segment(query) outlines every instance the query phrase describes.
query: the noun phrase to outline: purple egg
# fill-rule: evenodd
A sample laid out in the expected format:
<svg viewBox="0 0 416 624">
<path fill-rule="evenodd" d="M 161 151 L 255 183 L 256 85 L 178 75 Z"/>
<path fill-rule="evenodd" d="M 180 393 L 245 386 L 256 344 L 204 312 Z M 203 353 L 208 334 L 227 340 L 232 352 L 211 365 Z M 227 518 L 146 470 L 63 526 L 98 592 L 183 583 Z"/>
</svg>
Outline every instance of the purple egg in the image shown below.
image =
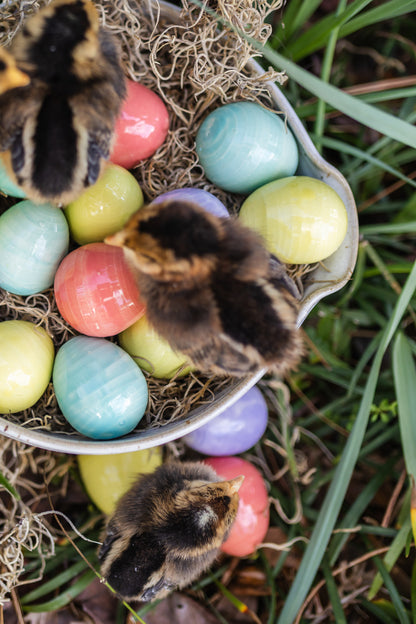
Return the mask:
<svg viewBox="0 0 416 624">
<path fill-rule="evenodd" d="M 222 202 L 212 194 L 204 190 L 196 188 L 182 188 L 166 192 L 154 199 L 151 203 L 159 203 L 165 200 L 174 199 L 194 202 L 212 214 L 219 217 L 227 217 L 230 215 Z"/>
<path fill-rule="evenodd" d="M 192 449 L 207 455 L 224 456 L 242 453 L 252 447 L 263 435 L 267 426 L 268 412 L 266 402 L 260 390 L 255 385 L 229 408 L 200 428 L 183 437 L 184 442 Z"/>
</svg>

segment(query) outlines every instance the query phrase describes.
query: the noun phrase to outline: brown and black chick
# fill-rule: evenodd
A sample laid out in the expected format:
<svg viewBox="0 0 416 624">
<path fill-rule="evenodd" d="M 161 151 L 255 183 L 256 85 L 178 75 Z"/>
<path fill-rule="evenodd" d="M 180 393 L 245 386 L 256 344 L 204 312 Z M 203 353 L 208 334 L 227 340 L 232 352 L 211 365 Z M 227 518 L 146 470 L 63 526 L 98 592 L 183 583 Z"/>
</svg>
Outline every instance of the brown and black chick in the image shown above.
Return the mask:
<svg viewBox="0 0 416 624">
<path fill-rule="evenodd" d="M 100 27 L 96 9 L 90 0 L 55 0 L 25 21 L 8 50 L 13 57 L 18 68 L 30 77 L 30 83 L 0 95 L 0 152 L 9 152 L 2 157 L 9 166 L 11 175 L 28 197 L 36 202 L 50 202 L 56 204 L 67 204 L 98 179 L 104 161 L 109 157 L 113 139 L 115 122 L 120 110 L 126 89 L 118 48 L 111 35 Z"/>
<path fill-rule="evenodd" d="M 217 557 L 219 548 L 227 536 L 236 516 L 238 507 L 238 492 L 244 476 L 222 482 L 212 468 L 199 462 L 172 462 L 160 466 L 154 473 L 142 475 L 127 493 L 120 499 L 115 510 L 109 519 L 103 537 L 103 543 L 99 551 L 102 576 L 123 599 L 149 601 L 165 596 L 172 589 L 187 586 L 210 566 Z"/>
<path fill-rule="evenodd" d="M 174 349 L 184 353 L 199 370 L 209 373 L 241 376 L 266 368 L 281 373 L 294 366 L 301 355 L 301 339 L 297 324 L 297 302 L 295 292 L 282 264 L 268 253 L 258 235 L 232 218 L 216 217 L 193 203 L 172 200 L 139 209 L 129 220 L 123 230 L 106 238 L 105 242 L 123 247 L 126 257 L 135 270 L 142 299 L 146 305 L 146 311 L 149 322 L 159 334 L 167 340 Z"/>
</svg>

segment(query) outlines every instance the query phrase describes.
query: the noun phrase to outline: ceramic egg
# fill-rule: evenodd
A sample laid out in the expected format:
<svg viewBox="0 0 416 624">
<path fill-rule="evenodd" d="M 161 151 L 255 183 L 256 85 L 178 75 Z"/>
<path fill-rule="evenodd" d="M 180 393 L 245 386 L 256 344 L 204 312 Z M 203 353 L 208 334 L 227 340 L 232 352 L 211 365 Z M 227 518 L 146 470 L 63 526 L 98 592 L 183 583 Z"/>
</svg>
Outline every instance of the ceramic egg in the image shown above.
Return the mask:
<svg viewBox="0 0 416 624">
<path fill-rule="evenodd" d="M 163 463 L 162 446 L 126 453 L 99 455 L 78 455 L 78 464 L 84 486 L 90 498 L 101 511 L 108 515 L 113 512 L 117 501 L 131 486 L 134 481 L 139 475 L 152 472 Z"/>
<path fill-rule="evenodd" d="M 188 201 L 197 204 L 212 214 L 218 217 L 228 217 L 229 215 L 228 211 L 222 202 L 211 193 L 202 189 L 187 187 L 184 188 L 171 190 L 160 195 L 152 201 L 152 204 L 164 202 L 163 201 L 172 199 L 182 201 Z"/>
<path fill-rule="evenodd" d="M 170 379 L 177 374 L 181 377 L 189 373 L 191 369 L 186 356 L 181 353 L 173 351 L 169 344 L 149 325 L 146 315 L 143 315 L 140 319 L 121 333 L 118 336 L 120 346 L 131 356 L 140 368 L 152 374 L 154 377 Z"/>
<path fill-rule="evenodd" d="M 0 155 L 0 192 L 13 197 L 20 198 L 24 198 L 25 194 L 23 190 L 13 181 L 9 174 L 8 169 L 6 166 L 6 161 L 10 159 L 10 152 L 2 152 Z"/>
<path fill-rule="evenodd" d="M 227 539 L 221 547 L 222 551 L 230 555 L 241 557 L 247 556 L 255 552 L 260 543 L 262 543 L 269 527 L 269 504 L 268 495 L 264 480 L 259 471 L 248 461 L 238 457 L 213 457 L 203 461 L 208 464 L 216 471 L 218 475 L 226 480 L 242 475 L 245 477 L 242 485 L 239 490 L 239 504 L 236 519 Z"/>
<path fill-rule="evenodd" d="M 66 207 L 64 212 L 69 224 L 71 234 L 75 241 L 80 244 L 102 241 L 106 236 L 114 233 L 121 229 L 131 215 L 144 205 L 143 194 L 135 177 L 127 169 L 108 162 L 103 172 L 96 183 L 88 188 L 73 202 Z"/>
<path fill-rule="evenodd" d="M 51 339 L 44 329 L 29 322 L 21 320 L 11 320 L 0 322 L 0 413 L 15 413 L 26 409 L 34 405 L 46 390 L 51 377 L 54 358 L 54 346 Z"/>
<path fill-rule="evenodd" d="M 41 292 L 52 285 L 57 268 L 61 260 L 68 250 L 69 236 L 68 226 L 61 210 L 49 204 L 35 204 L 28 200 L 17 203 L 4 212 L 0 217 L 0 286 L 10 292 L 21 295 L 28 295 Z"/>
<path fill-rule="evenodd" d="M 169 115 L 163 100 L 155 93 L 143 85 L 127 79 L 127 97 L 124 103 L 115 127 L 115 143 L 110 158 L 112 162 L 127 168 L 132 168 L 142 160 L 152 155 L 162 144 L 166 138 L 169 127 Z"/>
<path fill-rule="evenodd" d="M 242 223 L 261 234 L 269 251 L 275 255 L 283 262 L 297 264 L 318 262 L 328 257 L 340 247 L 347 231 L 348 221 L 346 208 L 336 191 L 322 181 L 306 176 L 292 176 L 272 182 L 254 191 L 244 202 L 241 207 L 239 217 Z"/>
<path fill-rule="evenodd" d="M 245 194 L 275 179 L 293 175 L 298 167 L 298 149 L 293 134 L 279 115 L 264 108 L 259 104 L 247 101 L 227 104 L 216 109 L 208 115 L 199 128 L 196 137 L 196 151 L 207 178 L 220 188 L 232 192 Z"/>
<path fill-rule="evenodd" d="M 105 440 L 119 437 L 132 431 L 141 419 L 146 409 L 148 398 L 147 383 L 141 371 L 127 353 L 113 343 L 102 338 L 93 338 L 85 336 L 76 336 L 62 345 L 57 353 L 53 369 L 53 382 L 55 394 L 61 411 L 70 424 L 79 432 L 85 436 L 96 439 Z"/>
<path fill-rule="evenodd" d="M 118 334 L 136 321 L 144 312 L 144 305 L 141 301 L 137 284 L 127 263 L 122 249 L 102 243 L 92 243 L 76 249 L 66 256 L 60 264 L 56 273 L 54 285 L 56 302 L 59 310 L 64 319 L 79 332 L 88 336 L 107 337 Z"/>
<path fill-rule="evenodd" d="M 262 437 L 267 427 L 268 411 L 265 400 L 260 390 L 255 385 L 232 405 L 200 428 L 184 436 L 183 440 L 190 448 L 204 454 L 218 456 L 239 454 L 248 450 Z"/>
</svg>

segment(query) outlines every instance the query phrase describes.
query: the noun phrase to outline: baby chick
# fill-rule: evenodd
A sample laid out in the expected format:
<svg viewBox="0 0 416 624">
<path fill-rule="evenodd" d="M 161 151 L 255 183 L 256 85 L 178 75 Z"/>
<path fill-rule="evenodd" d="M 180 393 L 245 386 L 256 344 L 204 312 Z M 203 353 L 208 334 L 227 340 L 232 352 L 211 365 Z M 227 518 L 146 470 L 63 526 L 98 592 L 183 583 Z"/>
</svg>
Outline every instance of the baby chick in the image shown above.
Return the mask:
<svg viewBox="0 0 416 624">
<path fill-rule="evenodd" d="M 29 84 L 0 95 L 0 151 L 10 150 L 11 175 L 31 200 L 65 205 L 98 179 L 104 161 L 109 157 L 116 119 L 126 92 L 125 82 L 117 48 L 110 34 L 99 26 L 97 11 L 90 0 L 55 0 L 25 21 L 22 27 L 15 37 L 9 50 L 20 70 L 30 77 Z"/>
<path fill-rule="evenodd" d="M 237 513 L 238 505 L 238 491 L 243 481 L 243 476 L 227 481 L 221 481 L 212 468 L 199 462 L 173 462 L 162 465 L 153 473 L 140 476 L 130 490 L 120 499 L 114 512 L 108 521 L 99 553 L 102 574 L 106 580 L 121 597 L 130 600 L 150 601 L 164 596 L 176 587 L 181 588 L 189 584 L 213 563 L 218 554 L 218 549 L 226 538 Z"/>
<path fill-rule="evenodd" d="M 121 231 L 104 239 L 107 243 L 123 247 L 126 257 L 136 271 L 141 297 L 145 304 L 148 319 L 158 333 L 167 340 L 174 349 L 184 353 L 200 371 L 210 373 L 240 376 L 265 368 L 281 372 L 295 365 L 301 354 L 301 340 L 297 327 L 297 303 L 294 290 L 282 264 L 267 252 L 258 235 L 232 218 L 221 218 L 214 216 L 195 204 L 172 199 L 140 210 L 133 215 Z"/>
<path fill-rule="evenodd" d="M 0 48 L 0 96 L 8 91 L 9 91 L 18 87 L 26 86 L 30 80 L 28 75 L 18 69 L 14 58 L 4 48 Z"/>
</svg>

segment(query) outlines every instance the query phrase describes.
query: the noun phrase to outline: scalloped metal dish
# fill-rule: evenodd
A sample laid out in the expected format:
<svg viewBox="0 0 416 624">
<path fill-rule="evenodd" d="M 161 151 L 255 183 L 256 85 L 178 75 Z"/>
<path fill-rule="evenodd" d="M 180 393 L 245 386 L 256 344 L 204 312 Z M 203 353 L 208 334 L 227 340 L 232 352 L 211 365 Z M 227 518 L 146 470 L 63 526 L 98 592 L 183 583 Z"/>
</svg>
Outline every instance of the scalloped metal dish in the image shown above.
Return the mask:
<svg viewBox="0 0 416 624">
<path fill-rule="evenodd" d="M 336 169 L 325 161 L 316 150 L 297 115 L 278 87 L 272 82 L 268 86 L 277 110 L 286 114 L 287 122 L 298 142 L 300 157 L 297 175 L 305 175 L 322 180 L 334 189 L 344 202 L 348 215 L 348 230 L 341 247 L 331 256 L 325 260 L 326 270 L 320 266 L 313 274 L 313 279 L 306 287 L 300 308 L 298 323 L 300 327 L 313 308 L 321 299 L 341 289 L 350 279 L 355 265 L 358 247 L 358 220 L 355 202 L 347 181 Z M 198 428 L 220 414 L 237 400 L 262 378 L 266 371 L 262 370 L 256 374 L 233 382 L 214 399 L 211 404 L 202 406 L 191 411 L 186 416 L 159 428 L 129 434 L 119 439 L 104 441 L 87 439 L 76 433 L 70 436 L 64 434 L 28 429 L 9 422 L 5 418 L 0 418 L 0 433 L 26 444 L 58 452 L 73 454 L 104 454 L 130 452 L 161 445 L 185 435 Z M 173 23 L 178 22 L 179 9 L 165 2 L 160 2 L 162 16 Z M 257 61 L 251 60 L 248 67 L 254 74 L 265 74 Z"/>
</svg>

